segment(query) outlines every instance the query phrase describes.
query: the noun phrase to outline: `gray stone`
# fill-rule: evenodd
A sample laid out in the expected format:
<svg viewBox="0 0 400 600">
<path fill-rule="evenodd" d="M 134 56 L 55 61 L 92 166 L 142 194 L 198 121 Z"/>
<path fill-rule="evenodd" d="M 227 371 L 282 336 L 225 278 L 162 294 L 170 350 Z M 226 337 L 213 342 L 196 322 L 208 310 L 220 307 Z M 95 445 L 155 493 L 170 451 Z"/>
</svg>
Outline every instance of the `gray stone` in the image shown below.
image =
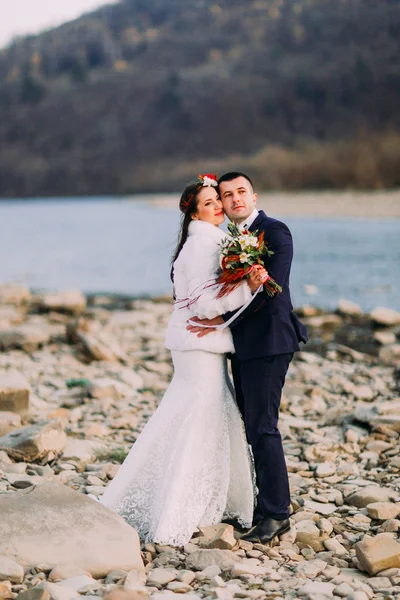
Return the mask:
<svg viewBox="0 0 400 600">
<path fill-rule="evenodd" d="M 148 572 L 147 581 L 147 585 L 163 586 L 172 581 L 174 581 L 177 575 L 177 571 L 168 569 L 160 568 L 156 568 Z"/>
<path fill-rule="evenodd" d="M 92 461 L 95 457 L 97 453 L 104 449 L 104 445 L 98 442 L 93 441 L 89 440 L 69 439 L 63 451 L 63 460 L 76 460 L 82 463 L 87 463 Z"/>
<path fill-rule="evenodd" d="M 386 569 L 400 567 L 400 544 L 387 534 L 383 533 L 373 537 L 365 536 L 361 542 L 357 543 L 355 547 L 357 558 L 361 565 L 370 575 L 374 575 Z"/>
<path fill-rule="evenodd" d="M 147 576 L 145 571 L 141 569 L 136 569 L 129 571 L 124 582 L 124 588 L 131 590 L 143 590 L 146 583 Z"/>
<path fill-rule="evenodd" d="M 336 472 L 336 465 L 333 463 L 319 463 L 317 467 L 316 472 L 316 476 L 319 478 L 323 478 L 331 476 Z"/>
<path fill-rule="evenodd" d="M 21 419 L 20 415 L 12 412 L 0 412 L 0 436 L 3 436 L 12 431 L 21 427 Z"/>
<path fill-rule="evenodd" d="M 9 304 L 13 305 L 17 304 L 23 304 L 28 302 L 31 296 L 31 294 L 29 290 L 23 286 L 16 284 L 8 283 L 10 284 L 0 284 L 0 304 Z"/>
<path fill-rule="evenodd" d="M 0 437 L 0 448 L 6 451 L 9 456 L 18 460 L 24 460 L 31 462 L 47 455 L 49 452 L 60 453 L 65 446 L 67 438 L 60 421 L 55 420 L 53 421 L 41 421 L 33 425 L 25 427 L 15 430 L 4 436 Z"/>
<path fill-rule="evenodd" d="M 78 315 L 84 311 L 86 307 L 86 300 L 82 293 L 78 290 L 69 290 L 56 293 L 48 293 L 36 298 L 35 302 L 41 310 L 48 311 L 58 311 Z"/>
<path fill-rule="evenodd" d="M 370 314 L 372 321 L 379 325 L 386 326 L 394 326 L 400 324 L 400 313 L 392 309 L 384 307 L 376 307 Z"/>
<path fill-rule="evenodd" d="M 357 304 L 345 299 L 340 299 L 338 305 L 338 311 L 343 315 L 354 316 L 358 316 L 362 314 L 362 312 L 361 307 Z"/>
<path fill-rule="evenodd" d="M 324 515 L 329 515 L 337 511 L 337 507 L 335 504 L 328 502 L 329 503 L 324 503 L 306 499 L 304 503 L 304 507 L 310 510 L 318 513 Z"/>
<path fill-rule="evenodd" d="M 348 552 L 344 546 L 335 538 L 331 538 L 324 541 L 324 545 L 327 550 L 333 552 L 335 555 L 340 556 L 344 556 L 348 554 Z"/>
<path fill-rule="evenodd" d="M 186 567 L 190 570 L 201 571 L 207 567 L 213 565 L 217 565 L 224 571 L 232 569 L 233 565 L 241 559 L 229 550 L 221 550 L 205 549 L 192 552 L 186 559 Z"/>
<path fill-rule="evenodd" d="M 316 560 L 305 561 L 301 563 L 297 566 L 295 571 L 297 576 L 308 578 L 312 579 L 318 576 L 327 566 L 327 562 L 319 559 L 314 559 Z"/>
<path fill-rule="evenodd" d="M 80 574 L 82 575 L 77 575 L 69 577 L 61 581 L 60 585 L 67 588 L 73 589 L 78 592 L 83 588 L 90 586 L 97 583 L 94 579 L 86 574 Z"/>
<path fill-rule="evenodd" d="M 369 596 L 363 591 L 357 590 L 358 591 L 354 591 L 347 596 L 346 600 L 369 600 Z"/>
<path fill-rule="evenodd" d="M 307 520 L 297 522 L 296 527 L 297 531 L 296 536 L 296 543 L 304 544 L 311 547 L 314 551 L 318 552 L 324 549 L 323 543 L 324 537 L 321 537 L 321 533 L 320 531 L 313 521 Z"/>
<path fill-rule="evenodd" d="M 45 327 L 31 323 L 22 323 L 24 324 L 0 331 L 0 350 L 7 351 L 14 348 L 20 348 L 28 352 L 36 351 L 38 347 L 48 343 L 52 335 L 52 331 L 50 327 Z"/>
<path fill-rule="evenodd" d="M 4 581 L 7 580 L 13 583 L 22 583 L 24 576 L 24 571 L 23 567 L 13 560 L 4 556 L 0 556 L 0 581 Z"/>
<path fill-rule="evenodd" d="M 373 591 L 381 591 L 390 589 L 392 587 L 392 583 L 388 577 L 375 577 L 369 581 L 369 584 Z"/>
<path fill-rule="evenodd" d="M 319 594 L 321 598 L 324 596 L 328 598 L 332 598 L 335 585 L 330 583 L 326 583 L 317 581 L 315 582 L 307 583 L 301 587 L 297 592 L 299 596 L 305 596 L 311 599 L 315 595 Z"/>
<path fill-rule="evenodd" d="M 138 535 L 124 520 L 99 503 L 59 483 L 49 482 L 36 487 L 33 491 L 0 495 L 0 548 L 6 548 L 5 552 L 8 557 L 30 565 L 45 565 L 48 570 L 59 565 L 75 564 L 95 577 L 105 577 L 110 571 L 119 569 L 127 571 L 143 568 Z"/>
<path fill-rule="evenodd" d="M 398 343 L 388 345 L 384 346 L 379 350 L 379 357 L 382 362 L 387 365 L 396 365 L 400 364 L 400 344 Z"/>
<path fill-rule="evenodd" d="M 17 597 L 18 600 L 50 600 L 50 593 L 46 589 L 35 587 L 24 591 L 20 592 Z"/>
<path fill-rule="evenodd" d="M 0 581 L 0 600 L 12 600 L 15 596 L 12 590 L 11 582 L 9 581 Z"/>
<path fill-rule="evenodd" d="M 51 600 L 75 600 L 77 596 L 76 591 L 72 589 L 63 587 L 61 585 L 44 581 L 46 582 L 39 583 L 37 587 L 40 589 L 41 588 L 49 592 Z"/>
<path fill-rule="evenodd" d="M 79 567 L 73 564 L 65 564 L 61 565 L 58 565 L 53 568 L 48 577 L 49 582 L 56 582 L 64 580 L 68 578 L 74 577 L 82 575 L 88 575 L 88 573 Z"/>
<path fill-rule="evenodd" d="M 368 516 L 374 519 L 383 520 L 396 519 L 400 512 L 400 503 L 384 502 L 376 502 L 367 505 Z"/>
<path fill-rule="evenodd" d="M 213 549 L 226 549 L 231 550 L 237 543 L 237 542 L 234 536 L 234 530 L 232 525 L 224 524 L 219 524 L 211 526 L 199 528 L 200 534 L 199 543 L 198 541 L 199 547 Z"/>
<path fill-rule="evenodd" d="M 141 590 L 129 590 L 119 586 L 116 586 L 103 597 L 104 600 L 150 600 L 150 595 L 147 591 Z M 151 597 L 154 598 L 154 593 Z M 95 599 L 98 600 L 98 595 Z M 166 598 L 163 599 L 166 600 Z"/>
<path fill-rule="evenodd" d="M 17 413 L 24 416 L 29 412 L 29 399 L 30 387 L 28 382 L 22 374 L 15 370 L 10 370 L 0 374 L 0 411 L 7 411 Z"/>
<path fill-rule="evenodd" d="M 231 575 L 233 578 L 238 577 L 245 575 L 264 576 L 271 570 L 267 567 L 255 564 L 249 560 L 245 560 L 242 562 L 234 564 L 231 570 Z"/>
<path fill-rule="evenodd" d="M 348 583 L 344 582 L 340 584 L 334 589 L 334 594 L 340 597 L 346 597 L 353 592 L 353 589 Z"/>
<path fill-rule="evenodd" d="M 104 361 L 109 362 L 118 362 L 120 358 L 116 352 L 107 344 L 101 341 L 94 336 L 90 334 L 78 331 L 77 336 L 85 351 L 89 355 L 92 360 Z"/>
<path fill-rule="evenodd" d="M 373 336 L 375 341 L 382 345 L 388 345 L 395 344 L 396 342 L 396 336 L 394 332 L 389 330 L 384 330 L 382 331 L 376 331 Z"/>
<path fill-rule="evenodd" d="M 388 488 L 384 488 L 376 486 L 368 486 L 358 490 L 345 498 L 345 502 L 350 505 L 358 508 L 362 508 L 367 507 L 368 504 L 379 502 L 389 502 L 397 496 L 394 491 Z"/>
</svg>

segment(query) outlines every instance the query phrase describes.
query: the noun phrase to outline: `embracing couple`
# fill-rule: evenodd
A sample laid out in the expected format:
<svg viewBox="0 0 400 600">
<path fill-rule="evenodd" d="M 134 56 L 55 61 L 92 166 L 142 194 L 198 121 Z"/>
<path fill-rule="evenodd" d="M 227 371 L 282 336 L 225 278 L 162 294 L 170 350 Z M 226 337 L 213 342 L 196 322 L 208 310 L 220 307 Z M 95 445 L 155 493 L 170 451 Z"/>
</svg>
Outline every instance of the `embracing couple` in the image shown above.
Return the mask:
<svg viewBox="0 0 400 600">
<path fill-rule="evenodd" d="M 289 287 L 289 278 L 293 252 L 292 238 L 288 226 L 256 209 L 257 196 L 249 176 L 238 172 L 224 174 L 217 182 L 213 177 L 203 176 L 184 190 L 179 205 L 183 218 L 178 244 L 173 258 L 172 277 L 174 285 L 175 305 L 168 325 L 166 347 L 171 350 L 174 369 L 174 376 L 158 408 L 138 438 L 116 476 L 100 501 L 118 513 L 137 530 L 143 541 L 178 546 L 186 545 L 198 527 L 227 521 L 246 531 L 241 539 L 265 544 L 289 529 L 290 492 L 287 471 L 278 423 L 281 394 L 288 368 L 294 353 L 307 338 L 306 330 L 292 311 Z M 226 216 L 242 230 L 262 233 L 273 255 L 264 261 L 267 271 L 260 265 L 255 266 L 246 280 L 221 297 L 215 283 L 220 267 L 222 241 L 227 235 L 219 228 Z M 269 274 L 283 288 L 281 293 L 270 297 L 261 285 Z M 227 369 L 227 356 L 231 359 L 233 386 Z"/>
</svg>

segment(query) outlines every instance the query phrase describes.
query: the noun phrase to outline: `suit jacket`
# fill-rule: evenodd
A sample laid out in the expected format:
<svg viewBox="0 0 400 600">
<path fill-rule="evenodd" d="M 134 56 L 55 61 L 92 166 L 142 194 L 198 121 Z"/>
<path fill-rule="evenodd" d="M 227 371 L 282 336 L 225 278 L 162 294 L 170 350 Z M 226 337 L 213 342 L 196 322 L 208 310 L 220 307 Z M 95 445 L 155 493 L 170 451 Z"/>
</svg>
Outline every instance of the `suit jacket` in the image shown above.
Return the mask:
<svg viewBox="0 0 400 600">
<path fill-rule="evenodd" d="M 292 238 L 289 228 L 283 223 L 268 216 L 261 210 L 258 216 L 250 227 L 250 231 L 264 231 L 265 240 L 270 250 L 274 251 L 274 256 L 265 259 L 265 267 L 278 284 L 282 285 L 282 293 L 271 297 L 264 291 L 260 292 L 249 306 L 230 326 L 237 357 L 241 360 L 294 352 L 299 350 L 299 341 L 307 342 L 307 330 L 293 311 L 290 294 L 289 285 L 290 272 L 293 255 L 293 245 Z M 225 321 L 232 317 L 236 311 L 231 311 L 222 315 Z"/>
</svg>

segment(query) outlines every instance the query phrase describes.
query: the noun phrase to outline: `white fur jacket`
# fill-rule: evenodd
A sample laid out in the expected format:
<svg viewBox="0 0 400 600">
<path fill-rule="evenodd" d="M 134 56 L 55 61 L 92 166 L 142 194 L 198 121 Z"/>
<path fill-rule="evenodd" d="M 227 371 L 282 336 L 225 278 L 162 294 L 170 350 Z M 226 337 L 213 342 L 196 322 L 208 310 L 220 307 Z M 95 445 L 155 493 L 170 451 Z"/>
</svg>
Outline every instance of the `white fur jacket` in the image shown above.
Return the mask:
<svg viewBox="0 0 400 600">
<path fill-rule="evenodd" d="M 214 281 L 219 267 L 219 261 L 221 250 L 219 244 L 226 234 L 219 228 L 207 222 L 197 220 L 191 222 L 189 226 L 189 235 L 174 265 L 174 284 L 176 299 L 173 312 L 168 323 L 166 345 L 167 349 L 180 351 L 193 350 L 201 350 L 216 353 L 234 352 L 232 337 L 229 328 L 213 332 L 201 338 L 186 329 L 188 320 L 194 316 L 202 318 L 213 318 L 226 312 L 238 309 L 253 297 L 246 281 L 233 291 L 221 299 L 217 299 L 218 287 L 214 286 L 202 291 L 202 285 Z"/>
</svg>

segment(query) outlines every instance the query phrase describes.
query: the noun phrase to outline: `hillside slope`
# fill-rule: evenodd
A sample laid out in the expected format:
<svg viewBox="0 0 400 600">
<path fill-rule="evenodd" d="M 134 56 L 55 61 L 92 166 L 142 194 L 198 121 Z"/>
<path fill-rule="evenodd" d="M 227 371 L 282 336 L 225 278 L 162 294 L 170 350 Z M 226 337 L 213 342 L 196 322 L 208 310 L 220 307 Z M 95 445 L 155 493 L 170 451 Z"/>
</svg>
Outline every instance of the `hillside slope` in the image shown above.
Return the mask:
<svg viewBox="0 0 400 600">
<path fill-rule="evenodd" d="M 236 0 L 123 0 L 45 33 L 20 40 L 0 52 L 0 192 L 1 196 L 118 193 L 177 189 L 199 169 L 242 167 L 257 176 L 263 187 L 387 187 L 400 185 L 400 41 L 400 4 L 395 0 L 254 0 L 245 4 Z"/>
</svg>

